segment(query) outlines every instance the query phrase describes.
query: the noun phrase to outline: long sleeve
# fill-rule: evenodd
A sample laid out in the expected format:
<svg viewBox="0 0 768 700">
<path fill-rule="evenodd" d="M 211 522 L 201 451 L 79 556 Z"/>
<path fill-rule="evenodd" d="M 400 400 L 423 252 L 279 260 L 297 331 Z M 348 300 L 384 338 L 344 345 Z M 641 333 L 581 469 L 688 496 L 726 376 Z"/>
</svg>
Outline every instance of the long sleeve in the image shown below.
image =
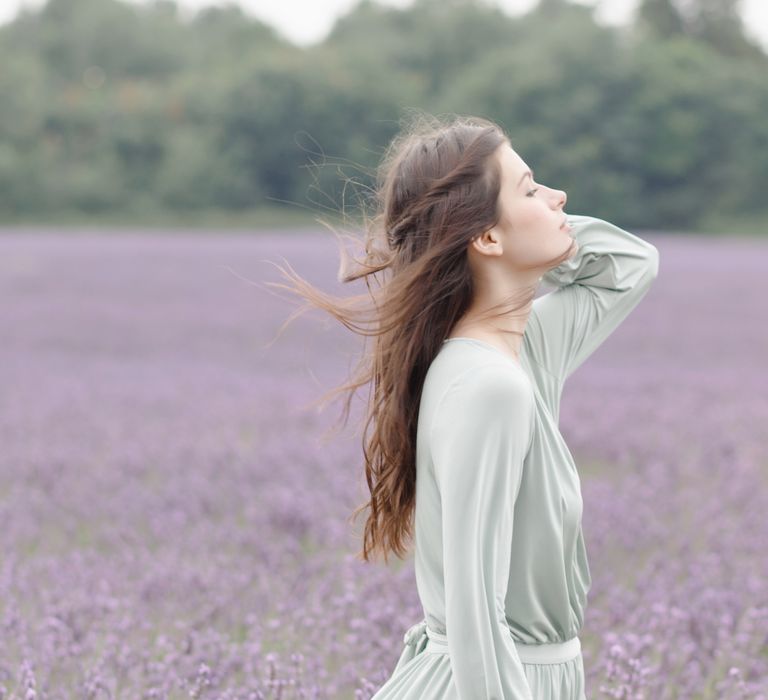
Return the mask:
<svg viewBox="0 0 768 700">
<path fill-rule="evenodd" d="M 578 215 L 568 215 L 579 248 L 572 257 L 543 275 L 543 280 L 557 289 L 534 299 L 527 332 L 534 350 L 534 359 L 562 382 L 613 332 L 645 295 L 658 273 L 659 254 L 655 246 L 609 222 L 593 217 Z"/>
<path fill-rule="evenodd" d="M 430 444 L 442 511 L 443 553 L 446 629 L 451 667 L 458 695 L 462 700 L 534 700 L 506 620 L 505 601 L 511 555 L 514 507 L 522 476 L 523 462 L 532 438 L 534 399 L 528 380 L 509 366 L 491 363 L 471 367 L 453 380 L 441 398 L 432 422 Z"/>
</svg>

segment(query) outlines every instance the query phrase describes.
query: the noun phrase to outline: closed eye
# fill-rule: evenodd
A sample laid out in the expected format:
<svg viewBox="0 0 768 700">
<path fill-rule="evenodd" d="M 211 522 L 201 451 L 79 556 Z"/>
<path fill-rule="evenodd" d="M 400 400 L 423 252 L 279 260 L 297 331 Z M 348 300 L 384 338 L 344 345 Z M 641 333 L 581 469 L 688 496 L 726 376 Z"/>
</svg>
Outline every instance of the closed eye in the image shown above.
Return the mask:
<svg viewBox="0 0 768 700">
<path fill-rule="evenodd" d="M 529 191 L 526 196 L 530 196 L 539 190 L 537 189 L 539 188 L 534 188 L 534 189 Z"/>
</svg>

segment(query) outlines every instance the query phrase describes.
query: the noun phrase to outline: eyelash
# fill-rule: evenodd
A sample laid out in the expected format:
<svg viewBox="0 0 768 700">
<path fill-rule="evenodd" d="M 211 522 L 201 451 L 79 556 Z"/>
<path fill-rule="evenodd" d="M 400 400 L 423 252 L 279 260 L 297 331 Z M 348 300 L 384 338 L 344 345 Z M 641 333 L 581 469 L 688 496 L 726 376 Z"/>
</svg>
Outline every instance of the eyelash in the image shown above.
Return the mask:
<svg viewBox="0 0 768 700">
<path fill-rule="evenodd" d="M 538 191 L 538 188 L 534 188 L 534 189 L 529 191 L 527 194 L 529 196 L 534 193 Z"/>
</svg>

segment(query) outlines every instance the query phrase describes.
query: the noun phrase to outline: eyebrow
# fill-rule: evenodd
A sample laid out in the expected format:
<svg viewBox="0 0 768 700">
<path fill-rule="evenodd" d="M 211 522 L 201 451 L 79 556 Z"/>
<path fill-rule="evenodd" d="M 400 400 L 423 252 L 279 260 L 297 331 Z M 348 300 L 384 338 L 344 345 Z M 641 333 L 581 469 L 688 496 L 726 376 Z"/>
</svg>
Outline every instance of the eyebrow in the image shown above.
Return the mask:
<svg viewBox="0 0 768 700">
<path fill-rule="evenodd" d="M 527 175 L 531 175 L 531 179 L 535 179 L 534 175 L 532 170 L 530 170 L 523 174 L 523 175 L 518 182 L 517 187 Z"/>
</svg>

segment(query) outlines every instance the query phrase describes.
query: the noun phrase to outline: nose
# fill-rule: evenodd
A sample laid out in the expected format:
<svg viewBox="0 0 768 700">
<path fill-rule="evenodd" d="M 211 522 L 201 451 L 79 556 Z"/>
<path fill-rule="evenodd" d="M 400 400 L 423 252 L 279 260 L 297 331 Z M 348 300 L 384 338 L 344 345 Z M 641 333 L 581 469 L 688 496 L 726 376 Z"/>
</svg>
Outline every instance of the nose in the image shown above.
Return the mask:
<svg viewBox="0 0 768 700">
<path fill-rule="evenodd" d="M 554 190 L 556 196 L 555 199 L 557 203 L 557 208 L 563 209 L 567 201 L 567 195 L 565 191 L 558 190 Z"/>
</svg>

